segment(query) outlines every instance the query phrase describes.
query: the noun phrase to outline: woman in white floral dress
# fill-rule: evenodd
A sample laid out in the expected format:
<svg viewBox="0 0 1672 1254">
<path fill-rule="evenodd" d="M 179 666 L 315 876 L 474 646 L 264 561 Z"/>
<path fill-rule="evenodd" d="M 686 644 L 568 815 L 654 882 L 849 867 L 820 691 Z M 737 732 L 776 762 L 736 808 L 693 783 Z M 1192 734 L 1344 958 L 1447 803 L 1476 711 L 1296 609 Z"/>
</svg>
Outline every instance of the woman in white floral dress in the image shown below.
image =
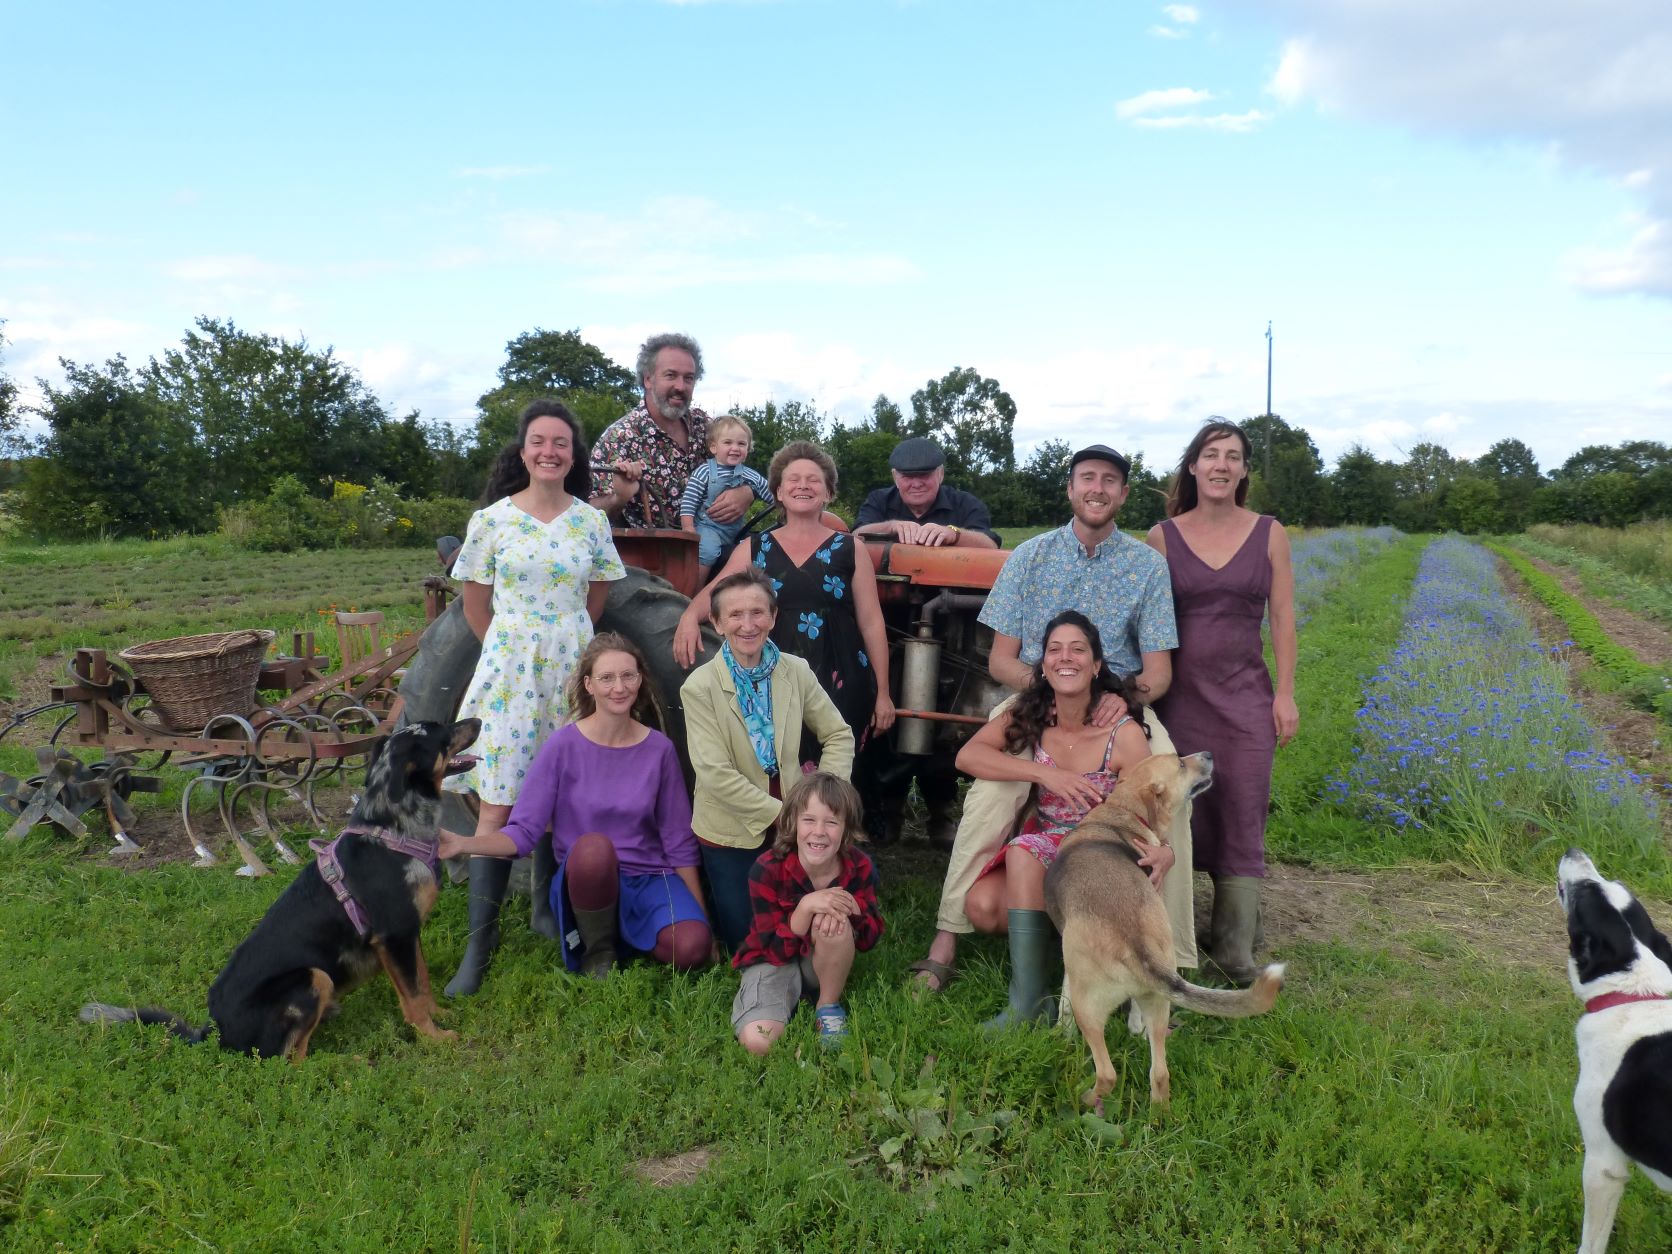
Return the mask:
<svg viewBox="0 0 1672 1254">
<path fill-rule="evenodd" d="M 455 790 L 476 792 L 481 804 L 476 834 L 503 828 L 539 746 L 566 719 L 565 687 L 574 664 L 592 636 L 607 595 L 607 583 L 626 576 L 604 514 L 588 504 L 589 462 L 580 426 L 566 407 L 556 401 L 536 400 L 523 409 L 517 441 L 501 451 L 451 573 L 460 581 L 464 615 L 484 646 L 458 716 L 481 718 L 483 728 L 472 751 L 481 759 L 473 769 L 446 781 Z M 501 858 L 470 858 L 470 935 L 460 969 L 445 990 L 450 997 L 475 993 L 499 940 L 499 915 L 509 878 L 511 862 Z M 554 869 L 535 859 L 534 929 L 555 939 L 557 930 L 540 879 L 549 883 Z"/>
</svg>

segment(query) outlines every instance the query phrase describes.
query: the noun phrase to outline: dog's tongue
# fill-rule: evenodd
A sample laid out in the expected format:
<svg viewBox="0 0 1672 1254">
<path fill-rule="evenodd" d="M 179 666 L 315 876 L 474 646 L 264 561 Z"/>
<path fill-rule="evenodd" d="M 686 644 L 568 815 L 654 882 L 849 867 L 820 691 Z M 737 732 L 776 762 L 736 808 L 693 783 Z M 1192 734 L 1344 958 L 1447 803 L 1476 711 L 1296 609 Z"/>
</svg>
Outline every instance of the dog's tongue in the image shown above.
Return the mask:
<svg viewBox="0 0 1672 1254">
<path fill-rule="evenodd" d="M 481 760 L 478 756 L 461 754 L 449 758 L 445 774 L 449 776 L 461 773 L 470 769 Z"/>
</svg>

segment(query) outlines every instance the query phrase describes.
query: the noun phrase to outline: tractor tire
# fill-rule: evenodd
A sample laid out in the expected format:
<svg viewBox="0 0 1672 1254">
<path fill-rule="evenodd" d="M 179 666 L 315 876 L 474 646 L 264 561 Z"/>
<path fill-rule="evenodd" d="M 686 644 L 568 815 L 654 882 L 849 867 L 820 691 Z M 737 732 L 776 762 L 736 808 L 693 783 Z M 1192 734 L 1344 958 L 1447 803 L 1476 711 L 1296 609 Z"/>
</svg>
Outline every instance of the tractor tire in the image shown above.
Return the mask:
<svg viewBox="0 0 1672 1254">
<path fill-rule="evenodd" d="M 672 640 L 688 600 L 665 580 L 629 566 L 626 577 L 613 582 L 597 630 L 618 632 L 636 644 L 645 656 L 649 682 L 665 719 L 665 731 L 678 748 L 688 783 L 692 777 L 685 745 L 680 689 L 687 674 L 673 661 Z M 480 656 L 480 644 L 464 617 L 461 601 L 455 599 L 427 630 L 400 686 L 404 721 L 449 721 L 455 718 Z M 442 824 L 453 830 L 474 831 L 474 814 L 462 828 L 464 804 L 459 794 L 448 793 Z M 719 639 L 706 625 L 697 665 L 707 661 L 719 651 Z"/>
<path fill-rule="evenodd" d="M 403 701 L 400 725 L 418 721 L 449 722 L 455 719 L 480 655 L 481 645 L 465 618 L 461 599 L 455 599 L 426 630 L 401 682 L 398 692 Z M 473 796 L 444 790 L 441 827 L 464 834 L 474 833 L 478 821 Z"/>
<path fill-rule="evenodd" d="M 680 618 L 690 601 L 665 580 L 629 566 L 626 578 L 609 584 L 609 596 L 597 626 L 599 631 L 613 631 L 632 641 L 643 653 L 648 670 L 647 678 L 664 718 L 664 730 L 677 747 L 688 785 L 694 779 L 685 744 L 685 723 L 679 690 L 689 673 L 678 666 L 673 657 L 673 640 Z M 719 652 L 720 639 L 706 624 L 703 629 L 702 648 L 694 665 L 704 664 Z"/>
</svg>

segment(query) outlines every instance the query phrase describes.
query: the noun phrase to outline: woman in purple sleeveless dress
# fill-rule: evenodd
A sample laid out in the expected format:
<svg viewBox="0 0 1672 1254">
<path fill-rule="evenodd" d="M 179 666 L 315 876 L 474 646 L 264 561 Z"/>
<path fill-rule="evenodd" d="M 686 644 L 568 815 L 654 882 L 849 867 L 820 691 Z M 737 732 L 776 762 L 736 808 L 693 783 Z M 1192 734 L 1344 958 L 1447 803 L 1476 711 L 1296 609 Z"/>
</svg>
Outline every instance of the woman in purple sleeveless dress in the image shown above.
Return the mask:
<svg viewBox="0 0 1672 1254">
<path fill-rule="evenodd" d="M 1214 785 L 1193 803 L 1192 830 L 1196 867 L 1212 875 L 1214 894 L 1207 946 L 1210 961 L 1232 982 L 1249 983 L 1257 972 L 1252 953 L 1258 941 L 1260 881 L 1265 872 L 1264 839 L 1275 747 L 1291 739 L 1299 723 L 1293 692 L 1296 650 L 1292 569 L 1287 535 L 1277 520 L 1245 509 L 1251 448 L 1246 434 L 1233 423 L 1211 418 L 1190 443 L 1173 478 L 1167 504 L 1168 519 L 1149 531 L 1148 542 L 1168 559 L 1179 642 L 1173 657 L 1173 682 L 1156 707 L 1181 755 L 1208 749 L 1215 759 Z M 1277 678 L 1275 689 L 1264 662 L 1261 627 L 1268 608 Z"/>
</svg>

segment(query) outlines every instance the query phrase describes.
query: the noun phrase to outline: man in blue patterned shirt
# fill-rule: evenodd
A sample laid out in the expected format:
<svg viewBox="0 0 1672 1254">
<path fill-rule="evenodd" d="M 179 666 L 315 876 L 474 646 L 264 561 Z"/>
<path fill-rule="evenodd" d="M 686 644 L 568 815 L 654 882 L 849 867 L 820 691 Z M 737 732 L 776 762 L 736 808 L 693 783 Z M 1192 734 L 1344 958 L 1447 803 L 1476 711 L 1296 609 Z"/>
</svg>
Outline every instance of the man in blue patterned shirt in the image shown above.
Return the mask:
<svg viewBox="0 0 1672 1254">
<path fill-rule="evenodd" d="M 1098 626 L 1109 666 L 1119 674 L 1136 677 L 1149 703 L 1163 695 L 1172 680 L 1171 650 L 1178 646 L 1167 560 L 1149 546 L 1119 531 L 1116 521 L 1129 492 L 1130 461 L 1111 447 L 1099 444 L 1080 449 L 1071 460 L 1067 494 L 1073 517 L 1067 525 L 1025 541 L 1008 557 L 978 617 L 995 632 L 988 669 L 995 680 L 1017 691 L 1027 687 L 1042 653 L 1045 625 L 1063 610 L 1079 610 Z M 968 791 L 943 889 L 936 934 L 927 957 L 912 967 L 937 992 L 952 977 L 957 935 L 972 930 L 963 908 L 964 895 L 1006 839 L 1030 790 L 1026 784 L 976 779 Z M 1176 859 L 1164 882 L 1163 895 L 1173 927 L 1177 962 L 1182 967 L 1196 966 L 1188 814 L 1168 834 Z M 1172 752 L 1171 742 L 1152 712 L 1145 708 L 1154 753 Z M 1109 727 L 1125 710 L 1118 697 L 1108 694 L 1093 721 Z"/>
</svg>

